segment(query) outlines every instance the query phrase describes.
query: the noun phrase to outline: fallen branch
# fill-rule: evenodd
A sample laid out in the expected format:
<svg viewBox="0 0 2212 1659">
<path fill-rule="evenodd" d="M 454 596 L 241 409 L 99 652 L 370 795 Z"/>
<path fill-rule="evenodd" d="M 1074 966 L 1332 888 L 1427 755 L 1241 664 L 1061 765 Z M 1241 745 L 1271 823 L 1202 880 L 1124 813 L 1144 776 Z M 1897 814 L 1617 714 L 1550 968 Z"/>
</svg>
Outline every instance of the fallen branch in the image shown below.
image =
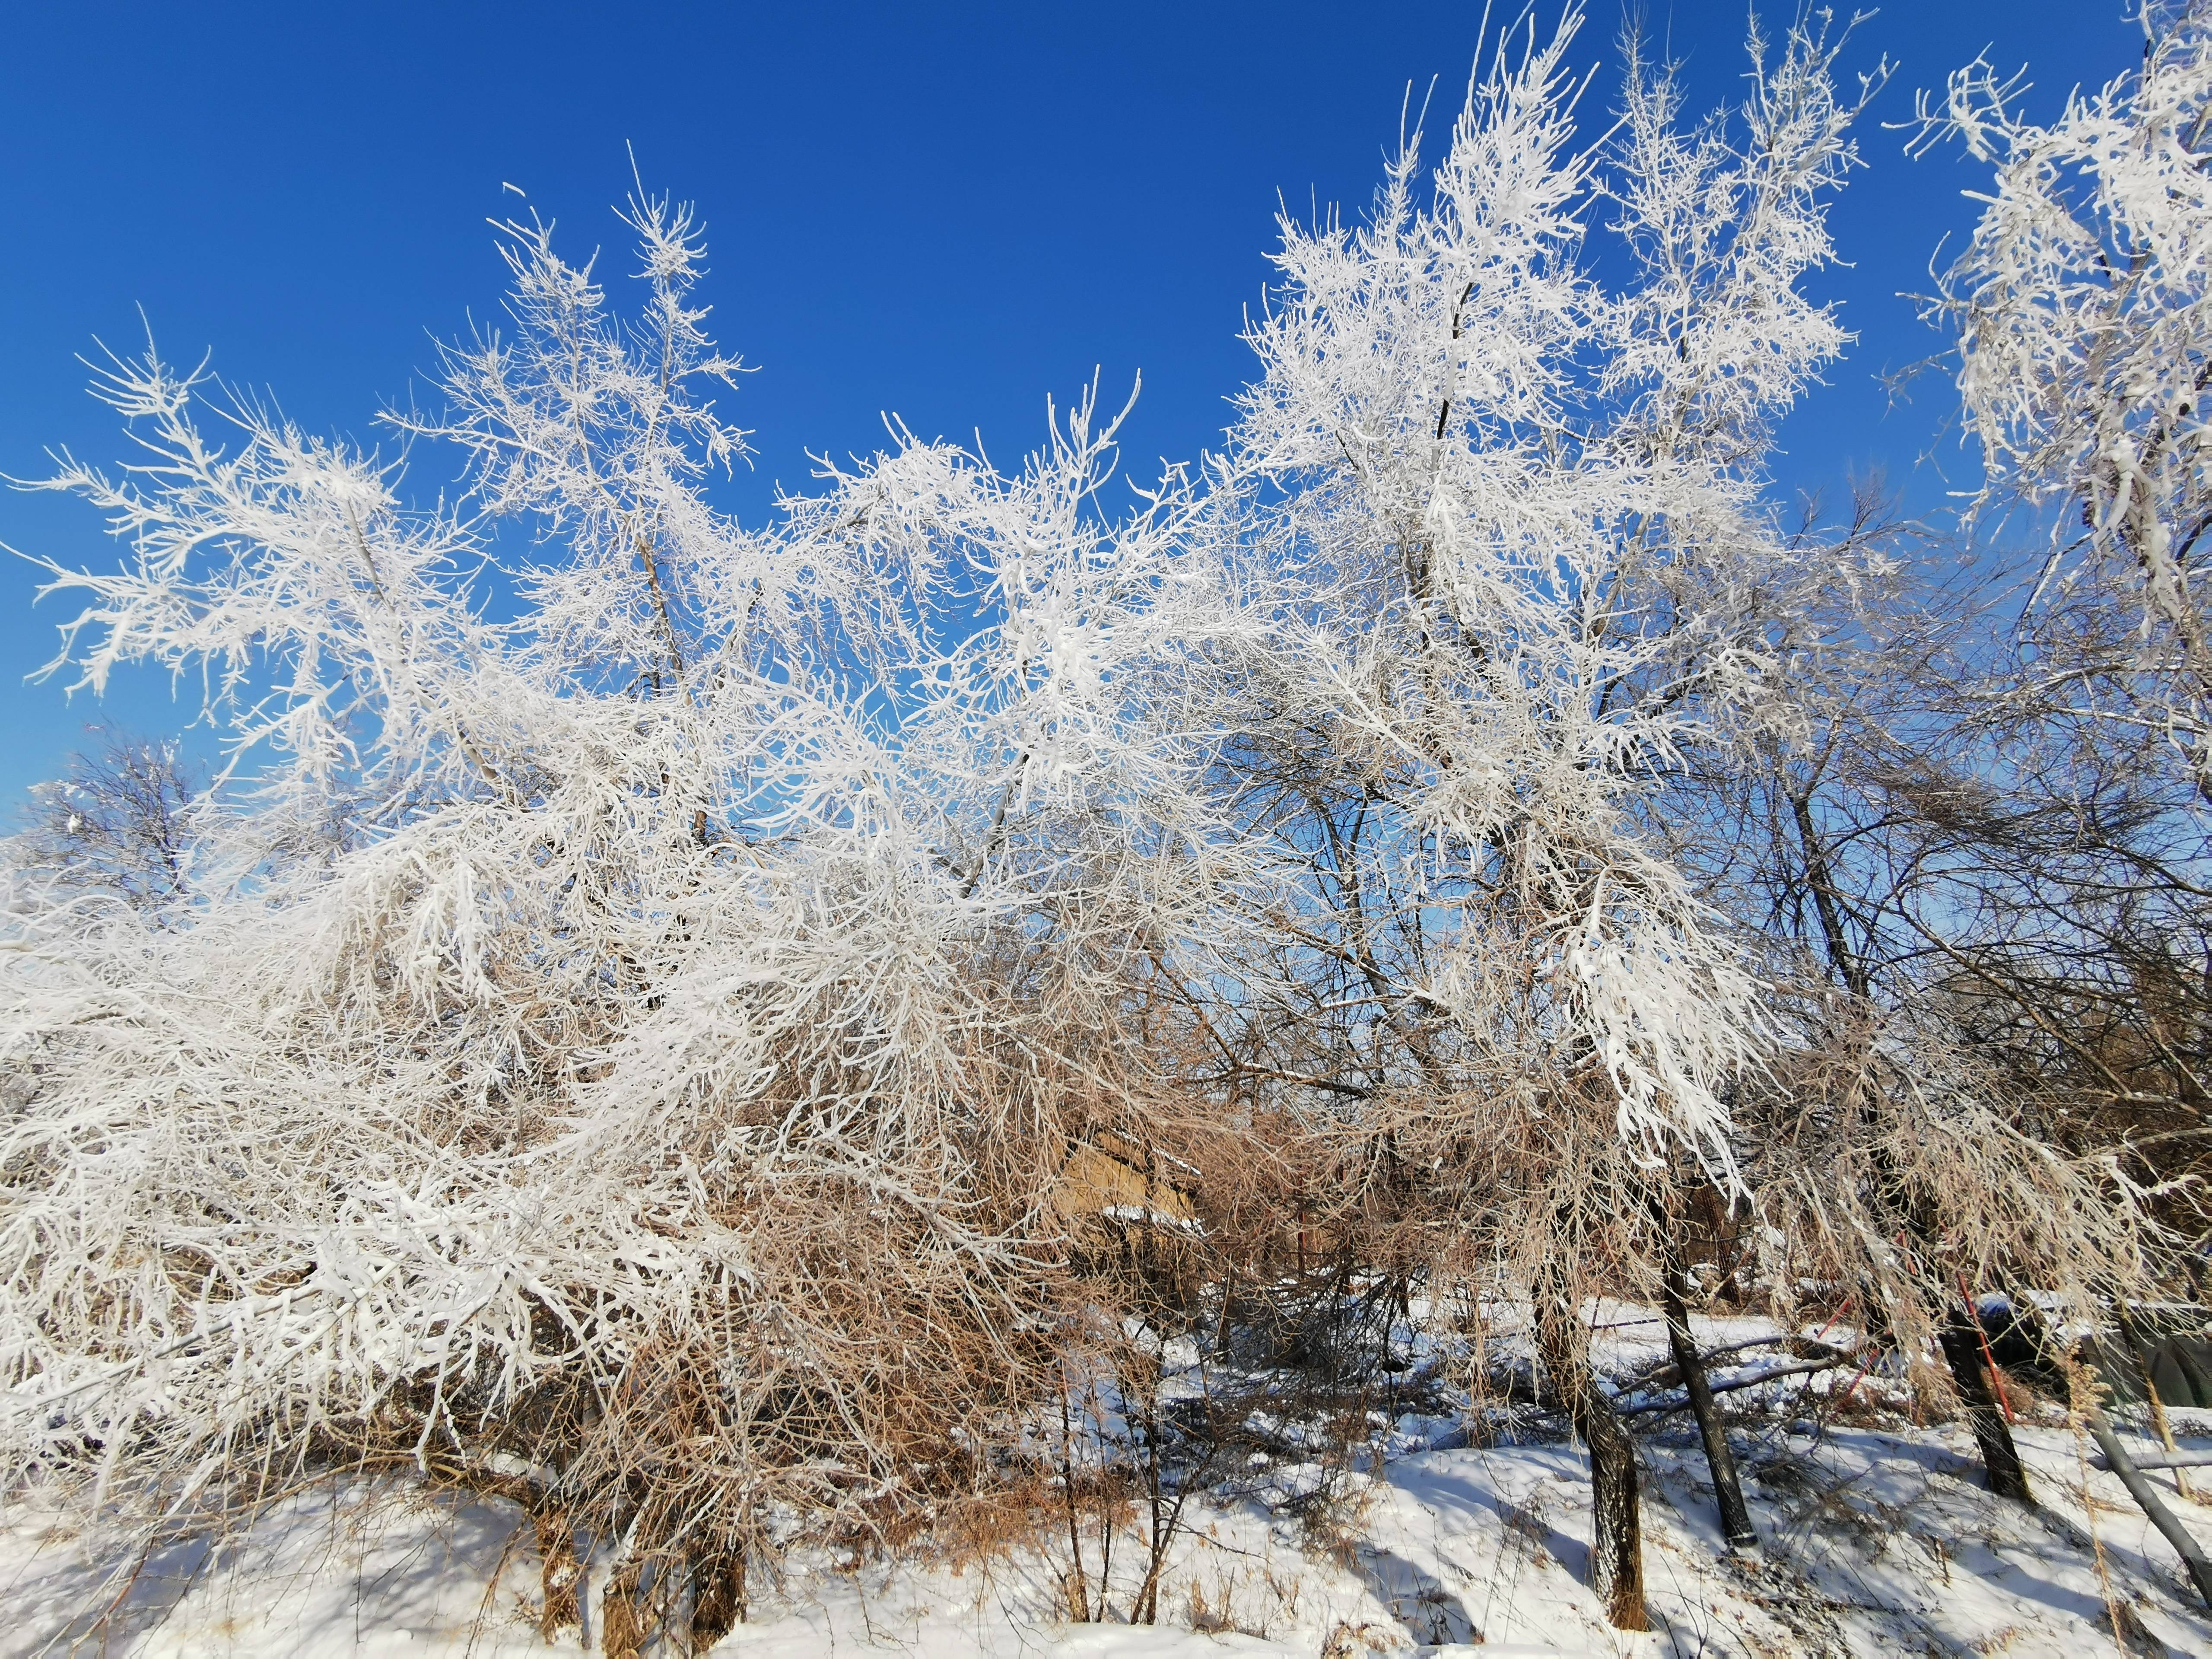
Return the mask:
<svg viewBox="0 0 2212 1659">
<path fill-rule="evenodd" d="M 2082 1415 L 2111 1471 L 2117 1474 L 2144 1514 L 2177 1550 L 2207 1608 L 2212 1608 L 2212 1560 L 2207 1559 L 2202 1546 L 2165 1504 L 2161 1498 L 2122 1447 L 2101 1410 L 2091 1404 Z"/>
<path fill-rule="evenodd" d="M 1765 1346 L 1784 1346 L 1798 1340 L 1841 1363 L 1849 1352 L 1814 1339 L 1801 1339 L 1786 1333 L 1775 1334 L 1742 1340 L 1700 1351 L 1708 1364 L 1721 1357 Z M 1677 1370 L 1677 1363 L 1671 1355 L 1635 1373 L 1620 1385 L 1619 1392 L 1626 1393 L 1648 1385 L 1669 1370 Z"/>
<path fill-rule="evenodd" d="M 2130 1455 L 2130 1461 L 2135 1468 L 2142 1469 L 2168 1469 L 2212 1466 L 2212 1449 L 2179 1449 L 2173 1450 L 2153 1449 Z M 2100 1465 L 2108 1468 L 2112 1466 L 2106 1462 Z"/>
<path fill-rule="evenodd" d="M 1711 1385 L 1711 1392 L 1716 1395 L 1790 1376 L 1840 1369 L 1838 1360 L 1822 1359 L 1773 1368 L 1753 1375 L 1733 1378 Z M 1687 1409 L 1689 1401 L 1686 1395 L 1680 1398 L 1651 1401 L 1616 1408 L 1622 1417 Z"/>
</svg>

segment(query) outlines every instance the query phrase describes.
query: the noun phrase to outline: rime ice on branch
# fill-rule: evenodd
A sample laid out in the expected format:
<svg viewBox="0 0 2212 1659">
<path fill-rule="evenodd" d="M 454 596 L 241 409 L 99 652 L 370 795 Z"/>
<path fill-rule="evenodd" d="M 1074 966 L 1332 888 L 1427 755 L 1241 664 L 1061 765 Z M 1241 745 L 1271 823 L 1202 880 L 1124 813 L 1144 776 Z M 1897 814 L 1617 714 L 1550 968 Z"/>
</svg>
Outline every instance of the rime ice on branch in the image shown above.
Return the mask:
<svg viewBox="0 0 2212 1659">
<path fill-rule="evenodd" d="M 538 1504 L 657 1552 L 742 1559 L 772 1514 L 854 1524 L 908 1504 L 917 1468 L 964 1467 L 1022 1405 L 1057 1279 L 1042 1192 L 1069 1116 L 1111 1120 L 1142 1092 L 1141 1045 L 1119 1039 L 1137 964 L 1176 966 L 1235 861 L 1201 794 L 1210 730 L 1176 666 L 1212 589 L 1184 579 L 1193 489 L 1172 471 L 1125 512 L 1102 505 L 1115 432 L 1085 395 L 1016 475 L 908 437 L 752 532 L 714 508 L 705 486 L 744 446 L 702 392 L 732 380 L 692 298 L 700 246 L 684 211 L 633 200 L 646 301 L 625 319 L 539 223 L 507 227 L 512 323 L 447 351 L 444 410 L 392 417 L 403 434 L 463 449 L 461 492 L 434 509 L 407 506 L 398 467 L 234 400 L 207 419 L 205 377 L 118 362 L 102 383 L 143 451 L 119 477 L 65 460 L 56 481 L 106 512 L 127 552 L 118 572 L 52 571 L 87 607 L 64 631 L 78 682 L 97 691 L 118 664 L 149 661 L 206 690 L 204 715 L 228 746 L 216 802 L 200 804 L 193 890 L 155 921 L 118 907 L 36 907 L 11 923 L 3 1028 L 12 1108 L 0 1131 L 0 1348 L 9 1476 L 83 1474 L 112 1498 L 251 1493 L 331 1454 L 483 1473 L 497 1454 L 537 1470 Z M 673 1434 L 686 1449 L 642 1513 L 624 1493 Z"/>
</svg>

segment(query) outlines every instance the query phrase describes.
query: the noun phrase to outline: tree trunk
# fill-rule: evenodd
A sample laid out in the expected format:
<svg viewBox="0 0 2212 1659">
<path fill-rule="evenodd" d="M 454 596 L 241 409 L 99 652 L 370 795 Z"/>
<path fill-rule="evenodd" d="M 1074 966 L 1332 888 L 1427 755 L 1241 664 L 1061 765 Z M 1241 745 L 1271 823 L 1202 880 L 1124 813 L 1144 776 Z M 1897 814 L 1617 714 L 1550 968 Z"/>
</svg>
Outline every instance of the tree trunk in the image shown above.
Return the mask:
<svg viewBox="0 0 2212 1659">
<path fill-rule="evenodd" d="M 738 1625 L 745 1621 L 747 1612 L 745 1556 L 741 1551 L 721 1551 L 699 1556 L 690 1565 L 692 1608 L 690 1624 L 690 1645 L 694 1652 L 705 1652 Z"/>
<path fill-rule="evenodd" d="M 1978 1318 L 1971 1308 L 1963 1304 L 1949 1304 L 1938 1338 L 1984 1463 L 1989 1487 L 1993 1493 L 2033 1506 L 2034 1501 L 2008 1425 L 1996 1400 L 1984 1354 Z"/>
<path fill-rule="evenodd" d="M 1091 1613 L 1080 1540 L 1075 1470 L 1073 1451 L 1073 1424 L 1066 1397 L 1066 1385 L 1064 1370 L 1061 1376 L 1060 1405 L 1063 1432 L 1062 1480 L 1071 1552 L 1071 1575 L 1067 1582 L 1068 1612 L 1075 1623 L 1090 1623 Z"/>
<path fill-rule="evenodd" d="M 1586 1370 L 1583 1382 L 1580 1431 L 1590 1450 L 1594 1495 L 1594 1532 L 1589 1587 L 1606 1606 L 1607 1618 L 1614 1627 L 1634 1632 L 1650 1629 L 1644 1600 L 1640 1533 L 1640 1498 L 1633 1444 L 1620 1418 Z"/>
<path fill-rule="evenodd" d="M 1618 1630 L 1641 1631 L 1650 1628 L 1644 1601 L 1640 1531 L 1640 1498 L 1633 1443 L 1614 1407 L 1598 1385 L 1588 1359 L 1589 1334 L 1579 1318 L 1577 1302 L 1562 1295 L 1538 1295 L 1539 1345 L 1556 1391 L 1567 1408 L 1573 1428 L 1589 1449 L 1592 1470 L 1594 1520 L 1589 1585 L 1605 1607 L 1608 1620 Z"/>
<path fill-rule="evenodd" d="M 617 1568 L 610 1577 L 600 1602 L 600 1648 L 608 1659 L 639 1659 L 650 1634 L 650 1622 L 641 1602 L 641 1565 L 633 1562 Z"/>
<path fill-rule="evenodd" d="M 1962 1279 L 1958 1300 L 1944 1296 L 1942 1320 L 1936 1336 L 1983 1459 L 1988 1487 L 1994 1493 L 2033 1507 L 2034 1501 L 2004 1413 L 1996 1397 L 1995 1379 L 1978 1313 L 1966 1296 Z M 1924 1199 L 1909 1199 L 1905 1206 L 1905 1217 L 1914 1249 L 1925 1259 L 1933 1254 L 1929 1242 L 1940 1236 L 1940 1228 Z M 1886 1181 L 1895 1181 L 1887 1160 L 1877 1152 L 1875 1166 Z"/>
<path fill-rule="evenodd" d="M 562 1629 L 582 1626 L 579 1593 L 581 1587 L 581 1566 L 574 1551 L 570 1517 L 565 1510 L 541 1507 L 532 1513 L 535 1538 L 541 1561 L 541 1635 L 550 1643 Z"/>
<path fill-rule="evenodd" d="M 1692 1340 L 1686 1309 L 1680 1293 L 1682 1277 L 1678 1261 L 1670 1261 L 1662 1294 L 1662 1305 L 1671 1349 L 1697 1422 L 1714 1484 L 1717 1510 L 1726 1542 L 1732 1550 L 1757 1548 L 1759 1539 L 1748 1512 L 1737 1471 L 1700 1355 Z"/>
<path fill-rule="evenodd" d="M 2031 1506 L 2033 1501 L 2008 1425 L 1996 1403 L 1985 1367 L 1981 1328 L 1972 1308 L 1949 1310 L 1937 1335 L 1982 1454 L 1990 1490 Z M 1866 962 L 1851 948 L 1826 848 L 1820 836 L 1809 791 L 1789 798 L 1806 860 L 1805 871 L 1832 967 L 1853 996 L 1865 1002 L 1872 992 Z M 1939 1234 L 1917 1202 L 1907 1206 L 1915 1242 L 1923 1248 Z M 1875 1167 L 1886 1180 L 1894 1180 L 1887 1161 L 1876 1152 Z"/>
</svg>

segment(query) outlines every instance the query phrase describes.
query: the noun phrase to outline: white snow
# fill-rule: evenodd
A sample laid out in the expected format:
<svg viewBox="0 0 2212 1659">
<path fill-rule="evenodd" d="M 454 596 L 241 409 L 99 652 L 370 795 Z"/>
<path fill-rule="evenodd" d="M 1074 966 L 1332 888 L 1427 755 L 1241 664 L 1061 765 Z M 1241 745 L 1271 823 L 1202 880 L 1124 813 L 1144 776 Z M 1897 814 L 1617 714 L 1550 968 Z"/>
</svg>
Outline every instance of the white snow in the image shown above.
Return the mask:
<svg viewBox="0 0 2212 1659">
<path fill-rule="evenodd" d="M 1645 1562 L 1653 1632 L 1613 1632 L 1583 1583 L 1589 1523 L 1587 1475 L 1577 1450 L 1558 1443 L 1421 1453 L 1343 1482 L 1340 1498 L 1307 1527 L 1249 1504 L 1209 1508 L 1176 1557 L 1158 1628 L 1069 1625 L 1052 1615 L 1052 1559 L 1022 1553 L 968 1566 L 794 1564 L 781 1590 L 757 1585 L 752 1618 L 713 1650 L 780 1659 L 861 1649 L 920 1656 L 1164 1656 L 1436 1654 L 1741 1655 L 2002 1652 L 2024 1659 L 2114 1650 L 2098 1549 L 2137 1651 L 2212 1652 L 2212 1621 L 2191 1604 L 2174 1559 L 2109 1474 L 2086 1468 L 2063 1426 L 2019 1429 L 2044 1509 L 2025 1511 L 1984 1493 L 1963 1428 L 1949 1425 L 1894 1433 L 1841 1428 L 1816 1438 L 1778 1429 L 1745 1437 L 1747 1489 L 1765 1556 L 1733 1559 L 1721 1552 L 1700 1455 L 1686 1432 L 1646 1442 Z M 122 1595 L 94 1595 L 100 1574 L 74 1540 L 20 1508 L 9 1520 L 0 1656 L 27 1655 L 95 1642 L 100 1608 L 115 1605 L 105 1650 L 131 1656 L 500 1655 L 586 1650 L 573 1629 L 549 1645 L 536 1632 L 538 1562 L 514 1510 L 501 1504 L 446 1504 L 354 1484 L 297 1497 L 230 1549 L 181 1547 L 147 1561 Z M 2212 1540 L 2212 1508 L 2172 1499 L 2191 1525 Z M 1134 1584 L 1117 1580 L 1109 1608 L 1121 1615 Z M 2212 1414 L 2181 1414 L 2185 1429 L 2212 1431 Z"/>
</svg>

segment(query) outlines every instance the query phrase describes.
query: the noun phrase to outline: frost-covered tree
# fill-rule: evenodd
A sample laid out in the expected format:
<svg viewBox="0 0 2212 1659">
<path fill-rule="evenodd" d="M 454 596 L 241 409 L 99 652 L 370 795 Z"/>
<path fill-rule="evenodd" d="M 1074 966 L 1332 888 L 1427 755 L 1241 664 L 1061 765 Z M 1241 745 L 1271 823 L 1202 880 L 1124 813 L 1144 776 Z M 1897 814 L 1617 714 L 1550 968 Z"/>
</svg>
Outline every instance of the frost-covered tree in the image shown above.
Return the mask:
<svg viewBox="0 0 2212 1659">
<path fill-rule="evenodd" d="M 2020 112 L 2021 76 L 2002 82 L 1984 58 L 1953 75 L 1942 107 L 1923 102 L 1917 145 L 1955 137 L 1995 171 L 1972 242 L 1942 275 L 1929 315 L 1954 332 L 1964 416 L 1985 470 L 1971 511 L 1984 525 L 2020 508 L 2050 535 L 2041 562 L 2023 578 L 2016 645 L 1999 653 L 1957 722 L 2002 757 L 1957 794 L 1976 826 L 1969 927 L 1945 930 L 1971 1021 L 2040 1070 L 2078 1076 L 2107 1121 L 2131 1116 L 2167 1129 L 2197 1111 L 2207 1079 L 2201 961 L 2206 931 L 2203 800 L 2212 779 L 2212 658 L 2204 631 L 2203 546 L 2212 513 L 2202 406 L 2212 374 L 2212 199 L 2204 178 L 2206 120 L 2212 112 L 2212 7 L 2149 3 L 2138 12 L 2146 40 L 2141 67 L 2092 92 L 2075 91 L 2047 125 Z"/>
<path fill-rule="evenodd" d="M 2051 517 L 2052 544 L 2034 598 L 2050 635 L 2039 679 L 2098 720 L 2141 726 L 2168 744 L 2200 790 L 2212 790 L 2212 644 L 2204 615 L 2203 545 L 2212 516 L 2203 404 L 2212 378 L 2212 190 L 2203 166 L 2207 116 L 2212 114 L 2212 9 L 2198 0 L 2145 0 L 2139 13 L 2147 40 L 2142 65 L 2092 93 L 2074 92 L 2056 119 L 2039 125 L 2019 112 L 2020 76 L 2004 82 L 1984 58 L 1954 75 L 1941 111 L 1923 98 L 1918 143 L 1954 135 L 1996 171 L 1971 243 L 1943 273 L 1932 313 L 1955 331 L 1966 427 L 1987 468 L 1983 510 L 2017 502 Z"/>
<path fill-rule="evenodd" d="M 1774 423 L 1847 337 L 1800 283 L 1830 255 L 1824 204 L 1854 159 L 1847 131 L 1859 104 L 1834 90 L 1835 41 L 1816 26 L 1792 28 L 1774 54 L 1753 34 L 1753 95 L 1734 115 L 1686 124 L 1673 78 L 1631 52 L 1618 136 L 1578 148 L 1573 8 L 1553 33 L 1516 25 L 1477 78 L 1432 173 L 1407 140 L 1364 225 L 1284 223 L 1280 286 L 1249 336 L 1264 372 L 1243 400 L 1229 468 L 1252 591 L 1275 607 L 1269 652 L 1248 665 L 1248 720 L 1229 774 L 1237 813 L 1278 848 L 1291 890 L 1273 991 L 1223 1055 L 1231 1072 L 1306 1092 L 1317 1120 L 1353 1149 L 1350 1202 L 1413 1209 L 1477 1255 L 1504 1256 L 1534 1307 L 1540 1348 L 1593 1447 L 1600 1490 L 1595 1581 L 1618 1624 L 1643 1623 L 1632 1457 L 1589 1365 L 1581 1303 L 1599 1279 L 1655 1263 L 1670 1161 L 1734 1181 L 1728 1089 L 1767 1042 L 1755 984 L 1732 933 L 1645 826 L 1689 749 L 1740 742 L 1771 689 L 1765 620 L 1743 598 L 1795 560 L 1763 497 Z"/>
<path fill-rule="evenodd" d="M 1191 488 L 1172 472 L 1123 513 L 1102 506 L 1114 434 L 1085 396 L 1016 476 L 910 438 L 750 531 L 714 507 L 707 484 L 744 446 L 703 392 L 732 379 L 692 297 L 701 250 L 686 212 L 634 200 L 646 301 L 626 319 L 538 222 L 507 227 L 511 323 L 449 349 L 441 409 L 393 417 L 419 447 L 458 446 L 467 469 L 455 499 L 410 507 L 398 467 L 234 399 L 206 422 L 207 382 L 148 359 L 115 364 L 104 386 L 143 449 L 120 476 L 68 460 L 56 481 L 106 512 L 126 550 L 116 571 L 49 570 L 84 600 L 64 653 L 94 691 L 118 664 L 149 661 L 208 690 L 204 715 L 228 744 L 215 799 L 199 810 L 196 907 L 162 929 L 131 910 L 34 908 L 11 923 L 0 1014 L 11 1109 L 0 1130 L 0 1367 L 9 1381 L 5 1472 L 179 1516 L 266 1496 L 311 1466 L 400 1461 L 520 1495 L 538 1517 L 552 1594 L 575 1528 L 617 1545 L 628 1590 L 672 1595 L 685 1561 L 717 1607 L 769 1535 L 872 1525 L 959 1490 L 1024 1410 L 1052 1322 L 1060 1226 L 1042 1198 L 1072 1133 L 1127 1116 L 1152 1085 L 1142 1046 L 1119 1035 L 1140 975 L 1184 961 L 1228 861 L 1203 793 L 1208 725 L 1177 669 L 1199 587 L 1179 580 Z"/>
<path fill-rule="evenodd" d="M 1071 1528 L 1077 1457 L 1062 1368 L 1115 1353 L 1155 1516 L 1171 1516 L 1160 1342 L 1188 1286 L 1118 1294 L 1056 1187 L 1086 1136 L 1147 1193 L 1158 1137 L 1237 1143 L 1264 1118 L 1304 1188 L 1255 1202 L 1310 1205 L 1388 1280 L 1457 1270 L 1526 1310 L 1543 1372 L 1595 1454 L 1595 1583 L 1618 1625 L 1644 1622 L 1633 1451 L 1591 1360 L 1590 1295 L 1656 1300 L 1687 1344 L 1679 1225 L 1690 1185 L 1759 1199 L 1805 1261 L 1899 1294 L 1891 1335 L 1917 1344 L 1957 1260 L 2124 1258 L 2136 1236 L 2058 1163 L 2024 1222 L 1989 1147 L 2036 1164 L 2002 1069 L 1968 1061 L 1942 994 L 1894 940 L 1945 901 L 1880 881 L 1878 848 L 1931 847 L 1928 813 L 1883 841 L 1916 722 L 1956 737 L 1913 652 L 1939 656 L 1875 528 L 1826 539 L 1784 525 L 1768 476 L 1777 424 L 1849 342 L 1810 287 L 1875 71 L 1844 95 L 1826 12 L 1752 46 L 1747 100 L 1701 120 L 1632 40 L 1615 120 L 1585 137 L 1574 5 L 1549 33 L 1525 16 L 1490 50 L 1433 164 L 1409 136 L 1364 222 L 1285 222 L 1249 386 L 1222 457 L 1127 491 L 1094 386 L 1017 471 L 906 433 L 743 526 L 715 503 L 747 441 L 715 405 L 740 374 L 708 334 L 694 222 L 663 199 L 632 199 L 642 302 L 628 315 L 536 219 L 505 226 L 508 319 L 445 349 L 437 403 L 386 416 L 412 458 L 458 458 L 459 485 L 424 507 L 398 465 L 145 356 L 101 381 L 141 450 L 119 474 L 64 458 L 53 483 L 105 513 L 125 550 L 116 570 L 46 569 L 81 604 L 58 664 L 92 692 L 131 663 L 201 686 L 222 761 L 191 811 L 153 751 L 134 763 L 173 882 L 102 904 L 27 879 L 0 943 L 0 1478 L 191 1525 L 330 1467 L 406 1467 L 518 1498 L 536 1519 L 550 1621 L 573 1613 L 579 1533 L 613 1553 L 609 1639 L 685 1607 L 695 1638 L 741 1607 L 748 1560 L 804 1537 L 861 1536 L 983 1491 L 1058 1429 Z M 2136 421 L 2128 370 L 2111 436 L 2027 441 L 2075 418 L 1984 389 L 1977 336 L 1967 392 L 2007 489 L 2090 503 L 2090 538 L 2061 552 L 2046 594 L 2125 593 L 2148 619 L 2125 672 L 2127 710 L 2201 769 L 2184 419 Z M 1953 108 L 1978 143 L 2050 149 L 1968 81 Z M 2022 173 L 2051 198 L 2118 167 L 2102 152 Z M 2161 36 L 2142 86 L 2192 65 L 2193 9 Z M 2138 301 L 2124 297 L 2083 337 L 2129 339 Z M 1942 753 L 1953 782 L 1987 758 L 1971 733 Z M 1954 289 L 1960 306 L 2009 304 L 1996 279 Z"/>
<path fill-rule="evenodd" d="M 1962 329 L 1962 390 L 1990 473 L 1969 521 L 1987 531 L 2011 507 L 2057 529 L 2042 568 L 2014 588 L 1997 545 L 1937 584 L 1912 559 L 1932 538 L 1864 499 L 1832 538 L 1809 526 L 1798 558 L 1754 568 L 1724 612 L 1762 628 L 1772 674 L 1747 745 L 1692 751 L 1687 775 L 1648 821 L 1759 951 L 1778 1050 L 1737 1096 L 1746 1177 L 1779 1243 L 1775 1280 L 1845 1285 L 1900 1354 L 1938 1356 L 1978 1434 L 1994 1490 L 2030 1497 L 1986 1364 L 1970 1292 L 1999 1287 L 2062 1297 L 2082 1318 L 2158 1279 L 2167 1265 L 2148 1176 L 2177 1171 L 2186 1151 L 2140 1161 L 2126 1128 L 2194 1129 L 2203 1018 L 2196 1011 L 2203 846 L 2181 639 L 2189 623 L 2154 592 L 2146 497 L 2128 479 L 2151 363 L 2182 347 L 2184 286 L 2151 276 L 2145 225 L 2181 208 L 2190 184 L 2162 199 L 2119 139 L 2136 93 L 2130 78 L 2069 106 L 2066 137 L 2018 121 L 1984 64 L 1954 79 L 1948 120 L 1923 113 L 1923 138 L 1954 122 L 2002 171 L 1973 247 L 1947 275 L 1941 310 Z M 2146 69 L 2172 100 L 2191 12 L 2158 13 Z"/>
<path fill-rule="evenodd" d="M 2207 1071 L 2205 800 L 2212 783 L 2212 661 L 2204 629 L 2203 539 L 2212 523 L 2202 404 L 2212 376 L 2212 202 L 2204 174 L 2206 125 L 2212 113 L 2212 7 L 2144 0 L 2141 65 L 2094 90 L 2075 89 L 2048 123 L 2026 117 L 2023 76 L 2002 79 L 1985 58 L 1954 74 L 1942 105 L 1923 99 L 1914 146 L 1954 137 L 1992 172 L 1971 241 L 1942 271 L 1928 316 L 1954 334 L 1964 430 L 1983 465 L 1966 521 L 1984 534 L 1984 566 L 2015 589 L 2002 603 L 2002 634 L 1949 689 L 1945 732 L 1895 798 L 1918 823 L 1920 891 L 1894 907 L 1954 1028 L 1979 1058 L 2006 1071 L 2051 1139 L 2149 1182 L 2189 1174 L 2202 1128 Z M 2002 531 L 2009 525 L 2045 539 L 2016 573 Z M 2166 1217 L 2199 1230 L 2178 1180 L 2162 1188 Z"/>
<path fill-rule="evenodd" d="M 18 902 L 46 904 L 90 895 L 118 899 L 143 911 L 158 911 L 189 896 L 192 835 L 189 819 L 200 792 L 175 743 L 149 741 L 104 726 L 96 749 L 72 756 L 64 776 L 34 787 L 26 825 L 8 849 L 7 861 L 25 885 Z"/>
</svg>

